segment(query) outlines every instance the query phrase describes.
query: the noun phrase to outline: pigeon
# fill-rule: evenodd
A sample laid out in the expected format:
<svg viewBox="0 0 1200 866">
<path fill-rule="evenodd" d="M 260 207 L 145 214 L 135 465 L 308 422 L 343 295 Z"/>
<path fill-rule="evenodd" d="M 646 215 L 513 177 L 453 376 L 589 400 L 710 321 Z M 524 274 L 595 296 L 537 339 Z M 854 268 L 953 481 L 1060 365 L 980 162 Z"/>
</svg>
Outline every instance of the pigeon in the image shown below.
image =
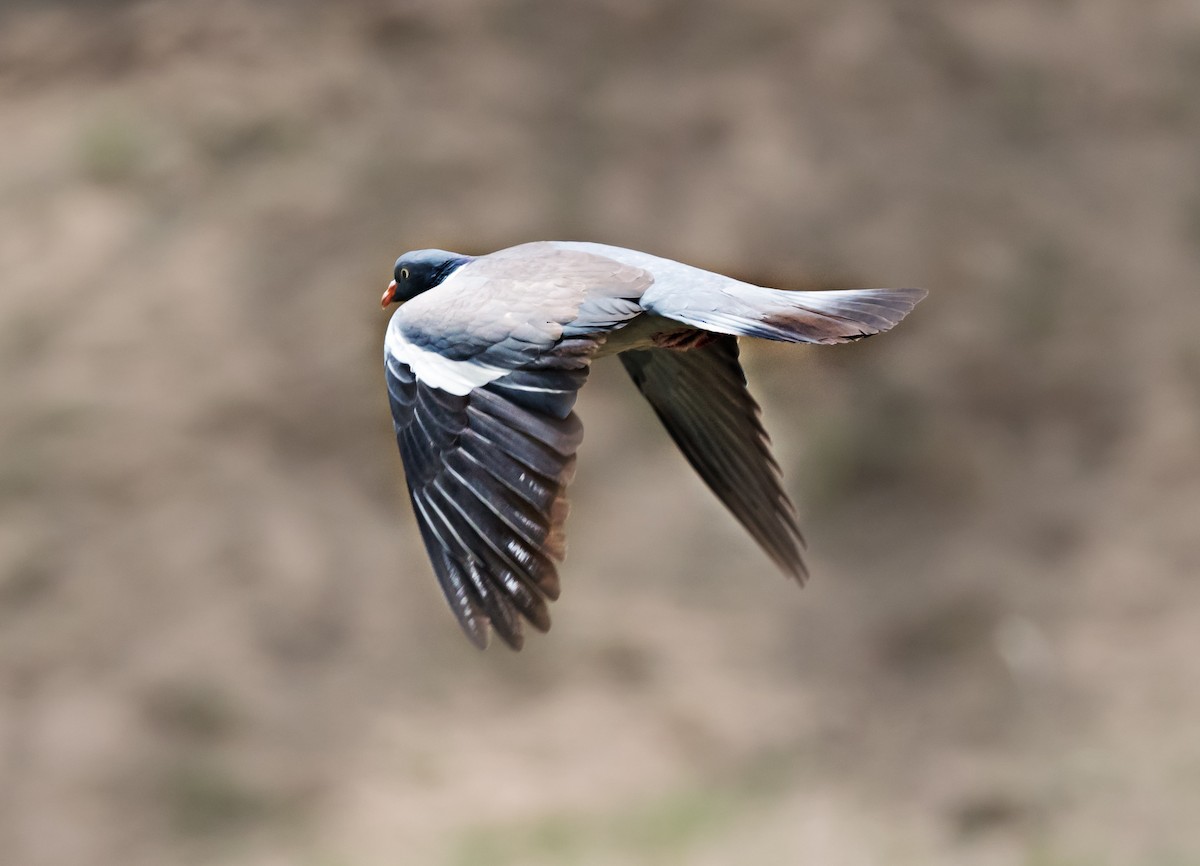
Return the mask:
<svg viewBox="0 0 1200 866">
<path fill-rule="evenodd" d="M 431 248 L 406 253 L 397 260 L 381 306 L 399 303 L 385 333 L 385 379 L 410 500 L 434 573 L 463 631 L 478 648 L 486 648 L 492 630 L 514 651 L 523 647 L 523 621 L 543 633 L 551 627 L 548 606 L 560 593 L 558 567 L 565 555 L 566 488 L 572 477 L 583 430 L 573 407 L 593 361 L 615 353 L 691 466 L 780 569 L 802 584 L 808 575 L 800 551 L 805 544 L 739 360 L 738 337 L 821 344 L 844 343 L 890 330 L 927 294 L 917 288 L 793 291 L 762 287 L 651 254 L 599 243 L 547 241 L 527 243 L 476 257 Z"/>
</svg>

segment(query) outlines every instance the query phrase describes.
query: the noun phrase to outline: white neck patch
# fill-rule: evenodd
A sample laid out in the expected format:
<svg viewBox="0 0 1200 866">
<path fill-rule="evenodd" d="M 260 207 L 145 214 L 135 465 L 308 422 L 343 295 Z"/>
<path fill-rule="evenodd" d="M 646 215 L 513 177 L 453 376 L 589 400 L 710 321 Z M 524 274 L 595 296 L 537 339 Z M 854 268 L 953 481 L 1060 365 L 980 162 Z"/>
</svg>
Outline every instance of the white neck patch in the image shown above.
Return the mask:
<svg viewBox="0 0 1200 866">
<path fill-rule="evenodd" d="M 512 371 L 468 360 L 458 361 L 447 358 L 435 351 L 423 348 L 408 341 L 404 336 L 399 325 L 398 317 L 394 315 L 387 330 L 385 338 L 385 351 L 410 369 L 422 384 L 456 395 L 462 396 L 505 375 Z"/>
</svg>

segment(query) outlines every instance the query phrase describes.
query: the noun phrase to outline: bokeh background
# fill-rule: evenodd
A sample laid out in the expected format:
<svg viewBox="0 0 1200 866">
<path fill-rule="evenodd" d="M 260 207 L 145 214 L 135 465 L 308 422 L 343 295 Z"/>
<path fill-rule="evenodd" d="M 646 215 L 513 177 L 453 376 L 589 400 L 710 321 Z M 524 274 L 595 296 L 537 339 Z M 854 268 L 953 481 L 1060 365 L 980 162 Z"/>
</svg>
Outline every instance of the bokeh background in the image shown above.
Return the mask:
<svg viewBox="0 0 1200 866">
<path fill-rule="evenodd" d="M 347 0 L 343 2 L 8 2 L 0 10 L 0 855 L 4 866 L 215 864 L 977 864 L 1181 866 L 1200 862 L 1200 9 L 1194 0 L 596 0 Z M 811 584 L 802 591 L 781 578 L 680 459 L 616 363 L 600 364 L 579 405 L 586 426 L 556 627 L 520 653 L 474 651 L 458 632 L 430 574 L 405 498 L 382 382 L 380 294 L 398 252 L 429 245 L 476 253 L 537 238 L 582 238 L 636 247 L 775 286 L 924 285 L 931 297 L 892 335 L 846 347 L 745 346 L 746 363 L 810 541 Z"/>
</svg>

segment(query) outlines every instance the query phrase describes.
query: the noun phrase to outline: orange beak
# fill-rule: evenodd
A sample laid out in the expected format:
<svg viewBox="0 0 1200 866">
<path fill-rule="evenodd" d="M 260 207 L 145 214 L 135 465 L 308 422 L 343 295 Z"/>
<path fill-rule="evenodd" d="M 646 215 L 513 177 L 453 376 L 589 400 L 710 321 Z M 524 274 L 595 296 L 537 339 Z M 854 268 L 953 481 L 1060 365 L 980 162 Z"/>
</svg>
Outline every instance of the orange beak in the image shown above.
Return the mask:
<svg viewBox="0 0 1200 866">
<path fill-rule="evenodd" d="M 381 299 L 381 308 L 386 309 L 393 301 L 394 303 L 397 286 L 396 281 L 392 280 L 389 284 Z"/>
</svg>

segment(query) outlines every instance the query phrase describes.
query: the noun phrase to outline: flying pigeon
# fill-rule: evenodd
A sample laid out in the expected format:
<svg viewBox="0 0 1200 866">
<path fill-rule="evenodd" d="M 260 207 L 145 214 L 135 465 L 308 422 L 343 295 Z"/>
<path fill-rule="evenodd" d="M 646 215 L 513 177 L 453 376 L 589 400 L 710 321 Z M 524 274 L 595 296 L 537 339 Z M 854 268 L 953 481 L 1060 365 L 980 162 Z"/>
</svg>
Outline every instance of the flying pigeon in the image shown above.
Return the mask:
<svg viewBox="0 0 1200 866">
<path fill-rule="evenodd" d="M 491 628 L 514 650 L 523 646 L 522 618 L 543 633 L 551 627 L 547 604 L 560 594 L 557 564 L 563 560 L 566 495 L 583 429 L 572 407 L 594 359 L 615 354 L 695 470 L 781 570 L 803 584 L 802 535 L 738 358 L 738 336 L 821 344 L 848 342 L 891 329 L 927 294 L 918 288 L 799 291 L 764 288 L 647 253 L 596 243 L 536 241 L 475 257 L 434 249 L 406 253 L 397 260 L 381 306 L 400 302 L 385 333 L 385 374 L 396 435 L 418 526 L 438 581 L 463 630 L 477 647 L 486 648 Z"/>
</svg>

